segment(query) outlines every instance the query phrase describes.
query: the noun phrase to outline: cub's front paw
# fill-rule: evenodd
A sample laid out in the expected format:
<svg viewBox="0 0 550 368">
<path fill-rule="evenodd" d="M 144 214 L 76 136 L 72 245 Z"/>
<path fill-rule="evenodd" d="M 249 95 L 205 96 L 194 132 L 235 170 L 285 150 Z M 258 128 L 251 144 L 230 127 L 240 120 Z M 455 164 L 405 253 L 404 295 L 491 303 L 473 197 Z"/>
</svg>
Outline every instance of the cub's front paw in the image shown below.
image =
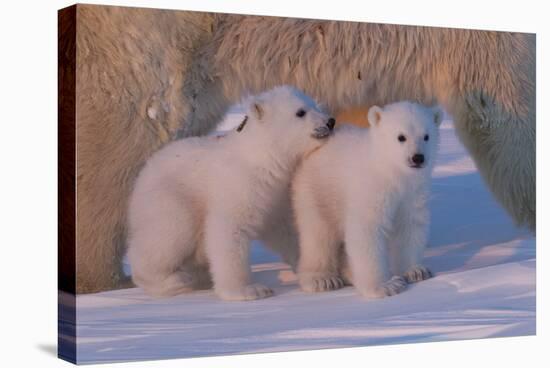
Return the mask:
<svg viewBox="0 0 550 368">
<path fill-rule="evenodd" d="M 394 276 L 389 280 L 385 282 L 385 283 L 378 287 L 372 292 L 368 292 L 366 293 L 368 297 L 377 298 L 382 298 L 395 295 L 400 293 L 406 289 L 407 285 L 407 281 L 403 277 L 399 276 Z"/>
<path fill-rule="evenodd" d="M 433 275 L 431 271 L 426 267 L 421 265 L 416 265 L 406 272 L 403 276 L 408 283 L 412 283 L 422 281 L 430 278 L 434 276 Z"/>
<path fill-rule="evenodd" d="M 335 290 L 342 288 L 345 284 L 344 279 L 337 275 L 316 275 L 314 276 L 300 277 L 300 286 L 303 291 L 308 292 L 319 292 Z"/>
<path fill-rule="evenodd" d="M 225 291 L 218 291 L 218 294 L 222 299 L 230 301 L 246 301 L 259 299 L 266 298 L 273 295 L 272 289 L 260 284 L 250 284 L 238 290 Z"/>
</svg>

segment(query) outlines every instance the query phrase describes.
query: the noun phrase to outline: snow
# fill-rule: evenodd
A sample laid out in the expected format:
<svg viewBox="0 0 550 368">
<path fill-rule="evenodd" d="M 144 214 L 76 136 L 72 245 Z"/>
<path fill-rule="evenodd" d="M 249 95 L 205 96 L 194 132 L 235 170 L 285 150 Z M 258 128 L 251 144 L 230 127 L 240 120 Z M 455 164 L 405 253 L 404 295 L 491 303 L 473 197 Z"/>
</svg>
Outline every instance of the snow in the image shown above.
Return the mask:
<svg viewBox="0 0 550 368">
<path fill-rule="evenodd" d="M 472 161 L 455 136 L 452 123 L 447 120 L 442 124 L 440 152 L 433 176 L 433 194 L 431 202 L 432 228 L 424 263 L 435 272 L 435 278 L 412 285 L 403 293 L 393 297 L 376 300 L 365 300 L 350 287 L 327 293 L 308 294 L 298 290 L 295 274 L 276 256 L 255 242 L 252 251 L 253 279 L 274 288 L 274 297 L 250 302 L 227 302 L 219 300 L 211 291 L 201 291 L 166 299 L 152 299 L 137 288 L 77 296 L 77 358 L 79 363 L 110 362 L 329 348 L 527 335 L 535 335 L 535 238 L 528 230 L 515 227 L 512 221 L 487 190 Z M 230 129 L 242 119 L 238 111 L 232 111 L 222 129 Z"/>
</svg>

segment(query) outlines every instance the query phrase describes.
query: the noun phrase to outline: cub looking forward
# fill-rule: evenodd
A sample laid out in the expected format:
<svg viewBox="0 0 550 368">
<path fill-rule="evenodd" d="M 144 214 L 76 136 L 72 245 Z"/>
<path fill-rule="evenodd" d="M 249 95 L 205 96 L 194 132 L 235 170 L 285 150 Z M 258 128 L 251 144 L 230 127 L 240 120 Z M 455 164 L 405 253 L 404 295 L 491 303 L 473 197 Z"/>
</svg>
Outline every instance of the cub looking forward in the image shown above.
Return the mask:
<svg viewBox="0 0 550 368">
<path fill-rule="evenodd" d="M 323 291 L 343 287 L 345 277 L 366 297 L 382 297 L 397 294 L 406 288 L 406 282 L 418 281 L 431 277 L 430 271 L 421 264 L 428 234 L 429 216 L 427 205 L 431 173 L 438 143 L 438 128 L 442 119 L 441 110 L 407 102 L 397 102 L 384 107 L 372 106 L 367 114 L 371 127 L 367 129 L 346 125 L 339 127 L 329 142 L 307 158 L 297 171 L 293 184 L 293 205 L 299 237 L 300 255 L 298 274 L 301 288 L 306 291 Z M 344 243 L 345 253 L 341 248 Z"/>
</svg>

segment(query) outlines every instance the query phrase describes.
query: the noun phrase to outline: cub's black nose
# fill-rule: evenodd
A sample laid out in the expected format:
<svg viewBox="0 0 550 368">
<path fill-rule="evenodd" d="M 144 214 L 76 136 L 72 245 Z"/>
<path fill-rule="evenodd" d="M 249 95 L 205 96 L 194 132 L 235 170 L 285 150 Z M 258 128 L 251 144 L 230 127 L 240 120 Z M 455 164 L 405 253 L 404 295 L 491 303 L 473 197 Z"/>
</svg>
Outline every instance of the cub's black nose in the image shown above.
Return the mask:
<svg viewBox="0 0 550 368">
<path fill-rule="evenodd" d="M 330 117 L 332 118 L 329 118 L 327 124 L 326 124 L 329 129 L 332 130 L 334 129 L 335 125 L 336 122 L 334 118 Z"/>
<path fill-rule="evenodd" d="M 412 157 L 412 162 L 417 165 L 420 165 L 424 163 L 425 159 L 424 155 L 422 154 L 414 154 Z"/>
</svg>

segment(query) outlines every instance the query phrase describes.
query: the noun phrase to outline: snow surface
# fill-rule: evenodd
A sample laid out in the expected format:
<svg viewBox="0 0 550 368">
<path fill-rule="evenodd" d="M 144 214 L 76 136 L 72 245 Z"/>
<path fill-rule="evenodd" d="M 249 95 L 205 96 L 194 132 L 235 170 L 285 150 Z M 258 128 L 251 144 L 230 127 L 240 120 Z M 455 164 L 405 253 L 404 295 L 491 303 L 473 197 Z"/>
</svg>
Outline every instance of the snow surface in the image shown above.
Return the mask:
<svg viewBox="0 0 550 368">
<path fill-rule="evenodd" d="M 433 194 L 431 202 L 432 228 L 424 263 L 436 273 L 433 279 L 412 285 L 403 293 L 393 297 L 376 300 L 365 300 L 351 287 L 327 293 L 307 294 L 298 289 L 295 276 L 286 264 L 259 244 L 254 244 L 252 251 L 253 279 L 274 288 L 274 297 L 250 302 L 227 302 L 219 300 L 212 291 L 201 291 L 166 299 L 152 299 L 137 288 L 77 296 L 77 358 L 79 363 L 84 363 L 173 358 L 328 348 L 526 335 L 535 335 L 535 237 L 527 230 L 517 228 L 487 190 L 469 156 L 457 139 L 451 121 L 445 121 L 441 128 L 441 142 L 438 160 L 433 177 Z M 235 111 L 223 126 L 231 128 L 241 120 Z"/>
</svg>

